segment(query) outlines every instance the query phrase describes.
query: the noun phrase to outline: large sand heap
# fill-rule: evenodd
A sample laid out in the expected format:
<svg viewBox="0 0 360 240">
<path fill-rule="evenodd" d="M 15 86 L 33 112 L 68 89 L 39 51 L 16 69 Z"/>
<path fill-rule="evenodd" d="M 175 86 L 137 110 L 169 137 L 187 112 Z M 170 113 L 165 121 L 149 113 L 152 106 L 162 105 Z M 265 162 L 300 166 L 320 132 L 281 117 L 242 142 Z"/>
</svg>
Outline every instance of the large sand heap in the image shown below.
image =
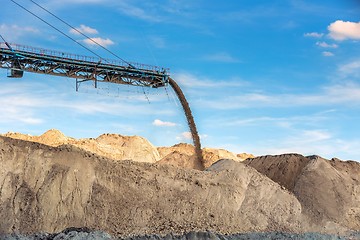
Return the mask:
<svg viewBox="0 0 360 240">
<path fill-rule="evenodd" d="M 129 161 L 114 161 L 85 151 L 70 145 L 52 147 L 36 143 L 4 137 L 0 137 L 0 180 L 1 184 L 0 211 L 0 232 L 10 232 L 14 231 L 31 233 L 40 231 L 55 232 L 68 227 L 86 227 L 103 230 L 113 234 L 127 235 L 132 234 L 181 232 L 195 230 L 209 230 L 227 233 L 250 231 L 266 231 L 275 230 L 302 231 L 302 210 L 299 201 L 290 193 L 252 168 L 241 163 L 230 160 L 224 160 L 217 163 L 204 172 L 192 170 L 187 170 L 170 166 Z"/>
<path fill-rule="evenodd" d="M 125 136 L 117 134 L 103 134 L 96 138 L 90 138 L 78 139 L 67 137 L 61 132 L 55 129 L 52 129 L 39 136 L 34 136 L 18 133 L 9 133 L 2 135 L 7 137 L 40 143 L 51 146 L 72 145 L 99 155 L 116 160 L 131 160 L 139 162 L 148 162 L 152 163 L 157 162 L 161 164 L 168 164 L 184 168 L 203 170 L 202 164 L 198 160 L 195 151 L 194 145 L 182 143 L 169 147 L 155 147 L 145 138 L 137 136 Z M 220 159 L 232 159 L 237 161 L 241 161 L 248 157 L 254 157 L 250 154 L 239 154 L 239 156 L 224 149 L 204 148 L 202 152 L 205 165 L 207 168 Z"/>
<path fill-rule="evenodd" d="M 67 137 L 58 130 L 52 129 L 39 136 L 34 136 L 17 133 L 10 133 L 4 134 L 4 136 L 19 139 L 36 142 L 51 146 L 57 146 L 69 144 L 97 154 L 106 157 L 116 160 L 130 160 L 144 162 L 149 162 L 153 163 L 159 160 L 160 158 L 159 154 L 156 149 L 149 141 L 142 137 L 136 136 L 125 136 L 117 134 L 103 134 L 96 138 L 78 139 Z"/>
<path fill-rule="evenodd" d="M 106 231 L 115 235 L 143 234 L 148 233 L 180 233 L 184 231 L 202 231 L 209 230 L 224 233 L 259 231 L 317 232 L 328 233 L 344 233 L 349 230 L 360 231 L 360 162 L 342 161 L 337 159 L 327 160 L 317 156 L 306 157 L 296 154 L 288 154 L 258 157 L 244 161 L 222 160 L 215 163 L 204 172 L 185 168 L 200 168 L 194 158 L 192 145 L 180 144 L 171 147 L 155 149 L 148 141 L 138 137 L 127 137 L 111 134 L 105 134 L 95 139 L 78 140 L 66 137 L 58 131 L 50 131 L 38 137 L 32 137 L 28 135 L 7 134 L 13 138 L 0 136 L 0 233 L 19 232 L 30 233 L 42 231 L 56 232 L 68 227 L 86 227 Z M 151 162 L 157 158 L 161 159 L 157 164 L 128 161 L 116 161 L 103 155 L 99 149 L 119 156 L 123 159 L 137 157 L 136 161 L 141 161 L 141 156 L 156 156 L 145 161 Z M 223 154 L 233 158 L 231 153 L 222 150 L 211 152 L 218 157 L 208 158 L 210 163 Z M 34 142 L 47 141 L 46 145 Z"/>
<path fill-rule="evenodd" d="M 255 168 L 261 173 L 283 186 L 294 194 L 302 205 L 303 211 L 309 218 L 309 224 L 319 224 L 329 229 L 336 227 L 350 228 L 354 230 L 360 230 L 360 163 L 352 161 L 341 161 L 337 159 L 327 160 L 317 156 L 311 156 L 307 157 L 297 154 L 285 154 L 276 156 L 265 156 L 246 160 L 245 164 Z"/>
</svg>

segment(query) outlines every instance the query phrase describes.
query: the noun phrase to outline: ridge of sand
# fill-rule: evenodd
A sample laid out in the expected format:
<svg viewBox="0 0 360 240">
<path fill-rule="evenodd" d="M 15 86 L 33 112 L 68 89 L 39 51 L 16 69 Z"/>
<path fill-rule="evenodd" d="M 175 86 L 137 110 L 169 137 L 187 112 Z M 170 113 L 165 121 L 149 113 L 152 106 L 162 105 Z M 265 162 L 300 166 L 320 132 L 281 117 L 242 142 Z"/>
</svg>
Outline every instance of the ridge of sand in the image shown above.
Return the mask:
<svg viewBox="0 0 360 240">
<path fill-rule="evenodd" d="M 309 163 L 310 159 L 307 158 L 299 154 L 284 154 L 280 155 L 272 155 L 262 156 L 245 160 L 244 163 L 254 168 L 274 181 L 278 183 L 286 188 L 290 191 L 293 191 L 298 177 L 301 173 L 304 167 Z"/>
<path fill-rule="evenodd" d="M 9 132 L 5 134 L 1 135 L 3 136 L 29 141 L 42 143 L 51 146 L 58 146 L 63 144 L 67 144 L 69 142 L 74 139 L 67 137 L 61 132 L 55 129 L 51 129 L 39 136 L 34 136 L 27 134 L 18 133 L 14 132 Z"/>
<path fill-rule="evenodd" d="M 158 162 L 160 164 L 168 164 L 184 168 L 201 170 L 202 166 L 197 163 L 197 160 L 194 154 L 194 148 L 191 144 L 182 143 L 169 147 L 158 147 L 157 149 L 159 153 L 161 158 Z M 242 161 L 248 158 L 255 157 L 251 154 L 244 153 L 240 154 L 235 154 L 231 152 L 224 149 L 208 148 L 203 148 L 202 151 L 205 168 L 207 168 L 217 161 L 221 159 L 230 159 L 236 161 Z"/>
<path fill-rule="evenodd" d="M 194 149 L 195 149 L 193 145 L 186 143 L 178 143 L 180 144 L 176 144 L 170 147 L 157 147 L 158 152 L 159 152 L 161 158 L 163 158 L 169 154 L 175 151 L 177 151 L 190 156 L 194 154 Z"/>
<path fill-rule="evenodd" d="M 37 143 L 4 137 L 0 137 L 0 180 L 1 184 L 0 207 L 0 232 L 8 233 L 13 231 L 25 233 L 44 232 L 56 232 L 69 227 L 85 227 L 102 230 L 114 235 L 134 235 L 155 233 L 161 234 L 211 230 L 215 232 L 228 233 L 255 231 L 287 231 L 300 232 L 305 231 L 301 205 L 294 195 L 285 190 L 279 185 L 243 163 L 227 160 L 219 161 L 205 171 L 188 170 L 165 165 L 142 163 L 130 161 L 115 161 L 91 153 L 70 145 L 64 145 L 53 147 Z M 322 226 L 314 225 L 310 230 L 321 229 Z"/>
<path fill-rule="evenodd" d="M 215 232 L 228 233 L 255 231 L 280 231 L 303 232 L 343 233 L 349 230 L 360 230 L 360 162 L 342 161 L 337 159 L 327 160 L 317 156 L 304 157 L 298 154 L 288 154 L 258 157 L 241 162 L 230 160 L 220 160 L 213 164 L 205 171 L 199 171 L 158 164 L 140 163 L 129 161 L 116 161 L 85 150 L 72 144 L 64 144 L 54 147 L 30 141 L 0 136 L 0 218 L 0 232 L 22 231 L 26 233 L 43 231 L 56 232 L 68 227 L 86 227 L 103 230 L 116 235 L 121 235 L 155 233 L 160 234 L 210 230 Z M 107 146 L 132 146 L 133 142 L 124 140 L 128 138 L 115 134 L 104 134 L 95 139 L 87 139 L 87 141 L 96 141 Z M 183 165 L 191 164 L 186 153 L 179 151 L 172 151 L 165 158 L 170 155 L 169 162 L 176 158 Z M 58 132 L 45 133 L 54 143 L 65 140 L 71 142 L 72 138 L 66 138 Z M 191 145 L 179 144 L 176 148 L 191 149 Z M 135 138 L 134 143 L 144 140 Z M 196 168 L 196 165 L 184 167 Z"/>
<path fill-rule="evenodd" d="M 327 160 L 318 156 L 311 156 L 307 157 L 297 154 L 283 154 L 285 155 L 265 156 L 246 160 L 244 163 L 254 168 L 261 173 L 283 186 L 294 194 L 302 205 L 303 211 L 309 218 L 309 224 L 322 224 L 325 228 L 330 229 L 336 226 L 345 226 L 356 231 L 360 229 L 360 163 L 352 161 L 342 161 L 337 159 Z"/>
<path fill-rule="evenodd" d="M 61 132 L 55 129 L 52 129 L 39 136 L 34 136 L 17 133 L 9 133 L 2 135 L 4 136 L 29 141 L 36 142 L 51 146 L 72 145 L 93 153 L 116 160 L 129 160 L 154 163 L 160 159 L 160 156 L 157 150 L 149 141 L 142 137 L 136 136 L 125 136 L 117 134 L 103 134 L 96 138 L 78 139 L 67 137 Z"/>
<path fill-rule="evenodd" d="M 40 143 L 51 146 L 57 146 L 69 144 L 99 155 L 116 160 L 131 160 L 141 162 L 146 162 L 164 164 L 168 164 L 179 167 L 193 169 L 202 169 L 202 166 L 196 162 L 195 149 L 193 145 L 185 143 L 180 143 L 170 147 L 155 147 L 145 138 L 138 136 L 127 136 L 116 134 L 103 134 L 96 138 L 91 138 L 77 139 L 65 136 L 63 133 L 55 129 L 51 129 L 39 136 L 34 136 L 18 133 L 9 133 L 2 135 L 7 137 Z M 204 148 L 203 151 L 203 155 L 205 167 L 209 167 L 215 162 L 221 159 L 232 159 L 237 161 L 241 161 L 248 157 L 252 157 L 252 155 L 243 153 L 237 155 L 224 149 Z"/>
</svg>

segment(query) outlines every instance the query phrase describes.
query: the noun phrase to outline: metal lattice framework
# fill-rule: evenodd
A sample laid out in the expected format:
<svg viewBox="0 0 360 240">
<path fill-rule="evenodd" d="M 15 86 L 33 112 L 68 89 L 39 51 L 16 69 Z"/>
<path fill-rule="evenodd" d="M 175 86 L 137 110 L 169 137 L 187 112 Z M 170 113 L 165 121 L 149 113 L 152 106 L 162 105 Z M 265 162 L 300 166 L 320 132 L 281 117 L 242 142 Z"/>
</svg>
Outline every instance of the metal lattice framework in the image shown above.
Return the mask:
<svg viewBox="0 0 360 240">
<path fill-rule="evenodd" d="M 117 61 L 78 55 L 21 45 L 2 42 L 0 44 L 0 67 L 10 69 L 10 73 L 7 77 L 22 77 L 24 72 L 29 72 L 74 78 L 76 79 L 77 90 L 80 82 L 87 81 L 95 81 L 95 88 L 98 82 L 108 82 L 118 84 L 123 84 L 156 88 L 166 86 L 169 78 L 168 69 L 155 66 Z"/>
</svg>

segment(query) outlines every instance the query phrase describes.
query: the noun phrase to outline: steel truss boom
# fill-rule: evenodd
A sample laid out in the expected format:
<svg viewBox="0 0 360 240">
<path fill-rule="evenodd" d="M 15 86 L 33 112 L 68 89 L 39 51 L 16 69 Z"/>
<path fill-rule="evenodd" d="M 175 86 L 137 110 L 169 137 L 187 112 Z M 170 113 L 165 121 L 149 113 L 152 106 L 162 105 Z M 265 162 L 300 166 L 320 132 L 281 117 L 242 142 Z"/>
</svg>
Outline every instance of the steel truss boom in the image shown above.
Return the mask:
<svg viewBox="0 0 360 240">
<path fill-rule="evenodd" d="M 87 81 L 94 81 L 96 87 L 98 82 L 105 82 L 157 88 L 162 87 L 167 85 L 169 76 L 168 69 L 159 67 L 135 63 L 128 64 L 123 62 L 92 57 L 83 56 L 67 53 L 26 46 L 4 42 L 0 42 L 0 68 L 6 68 L 11 70 L 9 77 L 22 77 L 23 72 L 29 72 L 74 78 L 76 78 L 78 88 L 78 82 Z"/>
</svg>

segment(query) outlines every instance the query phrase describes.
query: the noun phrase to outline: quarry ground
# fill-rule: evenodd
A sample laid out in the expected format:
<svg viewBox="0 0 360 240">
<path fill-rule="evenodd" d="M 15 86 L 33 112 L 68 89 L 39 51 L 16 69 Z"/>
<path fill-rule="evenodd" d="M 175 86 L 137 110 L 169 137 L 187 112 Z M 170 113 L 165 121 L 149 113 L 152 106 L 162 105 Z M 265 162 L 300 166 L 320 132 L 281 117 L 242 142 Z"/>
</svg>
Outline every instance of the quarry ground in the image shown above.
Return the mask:
<svg viewBox="0 0 360 240">
<path fill-rule="evenodd" d="M 197 239 L 208 231 L 220 234 L 227 234 L 273 232 L 270 234 L 302 234 L 310 232 L 321 234 L 334 234 L 354 239 L 359 236 L 353 233 L 360 230 L 360 163 L 355 161 L 328 160 L 317 156 L 304 156 L 297 154 L 289 154 L 255 157 L 248 154 L 236 154 L 220 149 L 202 149 L 207 169 L 199 172 L 199 164 L 194 156 L 193 146 L 186 144 L 179 144 L 172 147 L 154 147 L 145 138 L 124 136 L 113 134 L 104 134 L 95 139 L 75 139 L 67 137 L 54 129 L 40 136 L 34 136 L 12 133 L 0 136 L 0 218 L 0 233 L 6 234 L 10 238 L 12 233 L 29 235 L 41 232 L 56 233 L 70 227 L 86 228 L 106 232 L 112 236 L 121 237 L 150 234 L 157 234 L 150 238 L 139 239 L 157 239 L 156 235 L 177 234 L 198 231 L 191 239 Z M 335 237 L 335 235 L 313 235 L 324 237 Z M 297 235 L 292 235 L 296 240 Z"/>
</svg>

